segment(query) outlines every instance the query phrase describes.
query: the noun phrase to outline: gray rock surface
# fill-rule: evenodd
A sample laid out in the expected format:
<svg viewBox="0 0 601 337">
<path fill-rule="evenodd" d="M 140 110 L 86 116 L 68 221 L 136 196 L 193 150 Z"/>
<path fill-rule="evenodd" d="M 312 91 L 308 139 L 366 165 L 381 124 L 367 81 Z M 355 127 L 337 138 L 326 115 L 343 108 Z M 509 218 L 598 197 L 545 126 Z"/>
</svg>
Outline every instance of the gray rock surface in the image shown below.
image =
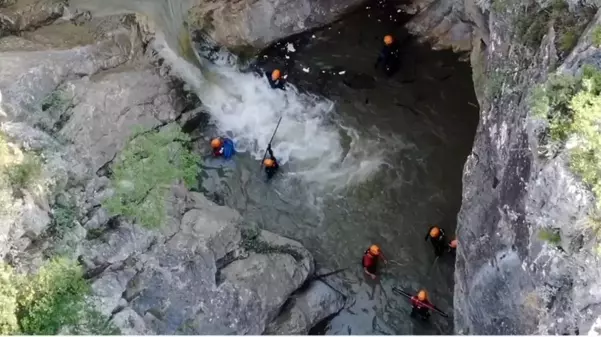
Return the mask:
<svg viewBox="0 0 601 337">
<path fill-rule="evenodd" d="M 539 153 L 538 137 L 542 123 L 531 116 L 529 95 L 535 84 L 543 82 L 549 73 L 556 71 L 574 73 L 585 63 L 598 64 L 600 50 L 590 45 L 592 29 L 601 23 L 599 12 L 579 35 L 578 42 L 568 55 L 562 54 L 556 42 L 561 36 L 552 23 L 546 22 L 539 42 L 526 44 L 521 36 L 514 33 L 515 22 L 532 19 L 536 14 L 527 12 L 527 4 L 510 2 L 502 6 L 487 2 L 469 3 L 442 1 L 428 6 L 424 11 L 446 6 L 450 8 L 462 7 L 460 18 L 469 20 L 464 8 L 477 6 L 477 12 L 485 14 L 484 20 L 473 20 L 473 31 L 481 35 L 474 40 L 471 59 L 475 86 L 481 108 L 481 115 L 473 149 L 464 168 L 462 208 L 458 217 L 457 235 L 460 243 L 457 253 L 454 306 L 455 332 L 465 334 L 550 334 L 599 333 L 591 330 L 591 325 L 599 318 L 599 259 L 595 251 L 595 237 L 587 223 L 593 197 L 590 192 L 568 168 L 568 155 L 564 153 L 554 158 L 546 158 Z M 561 238 L 560 249 L 539 237 L 542 230 L 558 230 Z M 566 10 L 561 15 L 582 14 L 586 9 L 570 3 L 572 14 Z M 437 37 L 439 43 L 449 36 L 445 33 Z M 478 26 L 485 21 L 487 26 Z"/>
<path fill-rule="evenodd" d="M 262 0 L 256 1 L 206 1 L 192 8 L 190 18 L 199 28 L 206 29 L 212 39 L 220 45 L 233 48 L 247 47 L 262 48 L 274 41 L 303 31 L 330 23 L 340 16 L 364 2 L 364 0 L 304 0 L 296 1 L 288 0 L 284 1 Z"/>
<path fill-rule="evenodd" d="M 274 335 L 303 335 L 308 334 L 310 329 L 318 323 L 329 316 L 337 313 L 342 310 L 345 304 L 345 300 L 340 293 L 336 292 L 324 283 L 318 280 L 314 280 L 306 288 L 295 294 L 289 301 L 282 312 L 266 329 L 265 334 Z"/>
<path fill-rule="evenodd" d="M 202 195 L 175 184 L 166 198 L 167 217 L 163 227 L 151 230 L 108 214 L 101 204 L 112 192 L 110 179 L 105 176 L 106 168 L 125 145 L 133 126 L 157 127 L 178 121 L 183 125 L 196 118 L 202 109 L 187 110 L 191 106 L 181 81 L 172 76 L 168 66 L 160 66 L 147 43 L 153 40 L 148 22 L 140 29 L 133 16 L 91 17 L 87 14 L 64 7 L 62 2 L 32 1 L 30 5 L 20 1 L 0 13 L 0 19 L 9 18 L 14 21 L 10 32 L 21 31 L 19 35 L 0 38 L 0 130 L 7 139 L 10 154 L 0 164 L 11 164 L 26 152 L 36 153 L 42 163 L 41 176 L 30 186 L 24 187 L 16 194 L 0 173 L 0 200 L 4 206 L 0 215 L 0 257 L 12 264 L 19 272 L 35 273 L 47 256 L 58 253 L 76 258 L 83 264 L 92 287 L 91 299 L 101 313 L 105 315 L 126 334 L 220 334 L 224 333 L 262 334 L 270 322 L 277 318 L 283 305 L 314 271 L 313 258 L 299 243 L 264 231 L 252 242 L 282 249 L 266 254 L 248 250 L 250 238 L 243 240 L 239 225 L 242 220 L 237 212 L 209 201 Z M 298 299 L 314 312 L 305 312 L 302 330 L 340 308 L 339 298 L 319 289 Z M 58 209 L 72 202 L 75 208 L 75 217 L 64 235 L 53 237 L 54 218 Z M 45 10 L 61 3 L 60 15 Z"/>
</svg>

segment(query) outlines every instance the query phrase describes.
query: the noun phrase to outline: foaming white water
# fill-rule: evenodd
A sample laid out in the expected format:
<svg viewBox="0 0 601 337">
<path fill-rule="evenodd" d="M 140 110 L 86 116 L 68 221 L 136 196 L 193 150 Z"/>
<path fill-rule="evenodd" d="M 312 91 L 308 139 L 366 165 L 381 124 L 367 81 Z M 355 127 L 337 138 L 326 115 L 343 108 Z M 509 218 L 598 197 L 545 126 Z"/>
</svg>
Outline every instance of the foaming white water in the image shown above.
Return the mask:
<svg viewBox="0 0 601 337">
<path fill-rule="evenodd" d="M 349 184 L 364 181 L 377 169 L 381 162 L 381 151 L 374 151 L 376 145 L 360 140 L 357 131 L 340 126 L 340 121 L 335 121 L 333 102 L 315 95 L 300 93 L 292 86 L 286 91 L 271 89 L 266 79 L 251 73 L 241 73 L 231 63 L 231 57 L 223 53 L 219 61 L 212 63 L 200 58 L 202 71 L 178 55 L 181 31 L 185 14 L 192 1 L 158 0 L 76 0 L 79 6 L 95 13 L 110 14 L 125 12 L 140 12 L 155 20 L 157 34 L 154 43 L 159 54 L 171 67 L 173 71 L 193 88 L 211 115 L 216 126 L 221 132 L 232 135 L 238 152 L 248 152 L 257 160 L 261 159 L 279 119 L 283 117 L 272 146 L 276 156 L 282 164 L 288 164 L 285 171 L 287 177 L 296 178 L 321 188 L 343 188 Z"/>
</svg>

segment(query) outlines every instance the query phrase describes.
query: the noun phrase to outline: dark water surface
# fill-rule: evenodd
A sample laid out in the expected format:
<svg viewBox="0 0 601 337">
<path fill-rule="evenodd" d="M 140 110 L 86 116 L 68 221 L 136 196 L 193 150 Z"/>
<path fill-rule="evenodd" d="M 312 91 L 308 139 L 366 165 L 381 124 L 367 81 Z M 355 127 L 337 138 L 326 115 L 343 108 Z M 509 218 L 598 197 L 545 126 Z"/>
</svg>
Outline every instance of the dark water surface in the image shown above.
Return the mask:
<svg viewBox="0 0 601 337">
<path fill-rule="evenodd" d="M 384 2 L 373 2 L 346 18 L 322 30 L 294 37 L 268 50 L 259 58 L 261 65 L 269 68 L 275 65 L 288 73 L 290 81 L 302 89 L 324 96 L 336 103 L 336 117 L 358 132 L 360 141 L 370 142 L 387 151 L 385 163 L 369 181 L 338 191 L 313 195 L 307 186 L 277 180 L 265 183 L 259 172 L 259 163 L 243 154 L 236 157 L 235 169 L 206 167 L 203 186 L 210 193 L 217 192 L 224 203 L 240 211 L 247 221 L 256 223 L 261 227 L 300 241 L 313 253 L 319 266 L 334 269 L 349 267 L 345 272 L 337 275 L 339 290 L 349 296 L 348 306 L 337 316 L 321 325 L 314 333 L 339 334 L 452 334 L 452 319 L 434 315 L 428 324 L 410 318 L 410 305 L 407 299 L 394 295 L 390 289 L 394 286 L 415 291 L 421 288 L 427 289 L 434 304 L 452 315 L 453 268 L 454 262 L 451 256 L 443 257 L 433 264 L 434 256 L 431 245 L 423 240 L 427 230 L 433 223 L 444 228 L 450 238 L 454 236 L 456 217 L 461 201 L 461 177 L 463 165 L 472 145 L 478 114 L 469 65 L 458 61 L 459 56 L 450 52 L 434 52 L 427 46 L 418 44 L 401 26 L 406 17 Z M 390 33 L 402 41 L 402 67 L 390 80 L 373 68 L 384 35 Z M 382 270 L 381 283 L 374 288 L 373 282 L 365 280 L 360 264 L 362 253 L 372 243 L 380 245 L 385 255 L 393 261 Z M 318 209 L 304 198 L 309 194 L 320 203 Z M 288 41 L 294 45 L 295 52 L 286 51 Z"/>
</svg>

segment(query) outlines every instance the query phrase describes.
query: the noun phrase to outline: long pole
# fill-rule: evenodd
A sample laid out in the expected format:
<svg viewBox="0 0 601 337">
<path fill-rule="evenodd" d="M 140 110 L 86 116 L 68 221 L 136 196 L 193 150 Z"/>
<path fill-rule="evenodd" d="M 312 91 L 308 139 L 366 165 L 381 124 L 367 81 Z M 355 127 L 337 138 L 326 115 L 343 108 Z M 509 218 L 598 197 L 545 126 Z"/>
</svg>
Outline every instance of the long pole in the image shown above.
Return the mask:
<svg viewBox="0 0 601 337">
<path fill-rule="evenodd" d="M 278 122 L 270 140 L 268 144 L 272 144 L 271 143 L 273 140 L 278 129 L 280 124 L 283 117 L 284 116 L 281 116 Z M 260 166 L 262 170 L 263 165 L 263 161 L 264 161 L 267 154 L 267 149 L 266 149 L 262 160 L 261 161 Z"/>
<path fill-rule="evenodd" d="M 427 303 L 421 302 L 422 304 L 423 305 L 434 311 L 438 313 L 442 316 L 444 317 L 448 317 L 448 315 L 444 312 L 438 308 L 433 305 Z M 406 297 L 411 300 L 412 296 L 412 295 L 398 288 L 394 287 L 393 286 L 392 291 L 396 294 L 401 295 Z"/>
</svg>

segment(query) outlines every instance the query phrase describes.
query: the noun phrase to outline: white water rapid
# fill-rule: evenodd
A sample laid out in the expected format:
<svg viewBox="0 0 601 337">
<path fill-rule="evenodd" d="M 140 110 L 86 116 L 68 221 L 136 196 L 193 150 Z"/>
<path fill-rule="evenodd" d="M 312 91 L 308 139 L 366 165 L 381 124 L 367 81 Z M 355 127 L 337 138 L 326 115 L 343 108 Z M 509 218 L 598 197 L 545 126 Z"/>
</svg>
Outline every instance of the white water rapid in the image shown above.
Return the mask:
<svg viewBox="0 0 601 337">
<path fill-rule="evenodd" d="M 186 14 L 193 1 L 188 0 L 75 0 L 70 3 L 78 9 L 91 11 L 95 15 L 106 15 L 130 12 L 143 13 L 151 21 L 156 33 L 154 44 L 160 55 L 172 68 L 174 72 L 194 90 L 211 115 L 214 123 L 221 133 L 229 135 L 234 141 L 238 152 L 247 152 L 257 160 L 261 159 L 280 116 L 284 117 L 273 141 L 273 150 L 281 164 L 287 164 L 284 176 L 289 179 L 298 179 L 321 190 L 337 190 L 368 179 L 380 164 L 383 151 L 379 151 L 376 144 L 361 140 L 357 131 L 343 126 L 335 113 L 334 103 L 322 97 L 299 92 L 291 85 L 287 91 L 273 90 L 268 86 L 267 80 L 252 73 L 242 73 L 230 62 L 225 62 L 229 55 L 222 54 L 222 61 L 212 62 L 197 56 L 201 69 L 181 57 L 184 50 L 189 50 L 189 39 L 184 25 Z"/>
</svg>

